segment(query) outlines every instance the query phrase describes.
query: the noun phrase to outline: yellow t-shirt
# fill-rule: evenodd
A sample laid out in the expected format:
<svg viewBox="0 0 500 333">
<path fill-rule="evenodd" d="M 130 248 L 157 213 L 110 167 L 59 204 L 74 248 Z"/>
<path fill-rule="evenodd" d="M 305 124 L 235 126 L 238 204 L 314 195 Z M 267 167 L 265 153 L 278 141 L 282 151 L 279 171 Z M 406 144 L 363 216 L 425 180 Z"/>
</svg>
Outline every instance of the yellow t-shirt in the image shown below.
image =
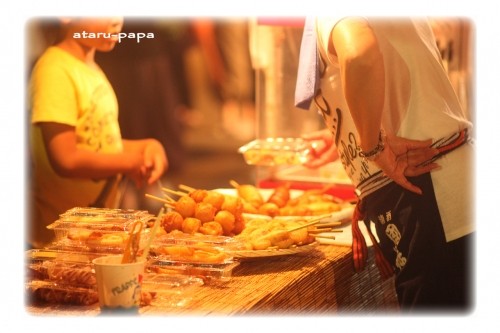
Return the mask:
<svg viewBox="0 0 500 333">
<path fill-rule="evenodd" d="M 123 147 L 118 120 L 118 103 L 112 87 L 102 71 L 92 68 L 65 51 L 57 47 L 50 47 L 38 60 L 33 70 L 29 87 L 29 92 L 31 115 L 30 146 L 30 160 L 31 166 L 29 180 L 31 193 L 30 212 L 27 241 L 38 247 L 52 239 L 55 233 L 45 227 L 55 221 L 60 214 L 71 208 L 80 206 L 85 207 L 94 202 L 104 186 L 105 180 L 78 179 L 62 177 L 55 173 L 48 159 L 40 129 L 37 125 L 42 122 L 53 122 L 75 126 L 78 148 L 99 152 L 113 153 L 122 151 Z M 116 193 L 112 193 L 106 202 L 108 206 L 112 206 Z"/>
</svg>

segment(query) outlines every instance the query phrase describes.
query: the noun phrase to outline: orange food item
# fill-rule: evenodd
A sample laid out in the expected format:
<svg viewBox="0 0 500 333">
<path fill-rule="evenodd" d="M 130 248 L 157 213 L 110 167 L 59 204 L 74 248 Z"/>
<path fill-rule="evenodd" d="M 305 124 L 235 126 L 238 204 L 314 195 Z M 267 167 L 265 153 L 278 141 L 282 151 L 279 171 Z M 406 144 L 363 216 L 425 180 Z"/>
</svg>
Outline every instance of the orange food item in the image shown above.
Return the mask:
<svg viewBox="0 0 500 333">
<path fill-rule="evenodd" d="M 197 204 L 196 205 L 194 213 L 194 217 L 198 219 L 203 223 L 213 221 L 217 210 L 214 206 L 209 203 L 203 202 L 201 202 Z"/>
</svg>

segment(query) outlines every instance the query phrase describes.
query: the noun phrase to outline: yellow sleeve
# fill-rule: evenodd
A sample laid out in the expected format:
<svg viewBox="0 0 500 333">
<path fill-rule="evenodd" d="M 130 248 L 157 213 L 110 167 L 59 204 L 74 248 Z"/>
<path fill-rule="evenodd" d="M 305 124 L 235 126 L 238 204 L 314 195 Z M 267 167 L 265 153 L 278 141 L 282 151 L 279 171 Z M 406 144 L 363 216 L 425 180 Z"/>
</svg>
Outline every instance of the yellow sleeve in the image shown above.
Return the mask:
<svg viewBox="0 0 500 333">
<path fill-rule="evenodd" d="M 56 122 L 76 126 L 78 114 L 77 99 L 77 94 L 74 83 L 71 77 L 71 68 L 67 66 L 63 59 L 52 56 L 42 57 L 33 70 L 30 85 L 30 101 L 32 114 L 31 123 L 46 122 Z"/>
</svg>

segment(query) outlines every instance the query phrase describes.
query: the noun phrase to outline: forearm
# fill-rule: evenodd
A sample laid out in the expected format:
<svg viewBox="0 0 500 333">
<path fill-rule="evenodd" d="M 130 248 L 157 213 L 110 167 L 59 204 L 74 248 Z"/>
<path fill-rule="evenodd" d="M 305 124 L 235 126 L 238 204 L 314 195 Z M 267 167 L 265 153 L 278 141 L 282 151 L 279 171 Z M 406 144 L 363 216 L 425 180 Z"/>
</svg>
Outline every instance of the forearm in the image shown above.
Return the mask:
<svg viewBox="0 0 500 333">
<path fill-rule="evenodd" d="M 52 163 L 55 170 L 61 176 L 72 178 L 79 178 L 102 179 L 120 174 L 126 174 L 132 172 L 138 168 L 138 163 L 140 160 L 140 155 L 137 153 L 102 153 L 78 149 L 66 156 L 65 160 L 61 160 Z"/>
</svg>

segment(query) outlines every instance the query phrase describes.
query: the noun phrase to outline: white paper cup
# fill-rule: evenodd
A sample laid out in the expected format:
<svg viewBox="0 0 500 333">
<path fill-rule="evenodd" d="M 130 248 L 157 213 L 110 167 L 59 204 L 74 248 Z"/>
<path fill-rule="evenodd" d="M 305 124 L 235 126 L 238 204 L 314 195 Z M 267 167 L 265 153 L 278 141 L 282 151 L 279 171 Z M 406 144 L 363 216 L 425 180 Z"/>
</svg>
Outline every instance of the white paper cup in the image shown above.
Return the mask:
<svg viewBox="0 0 500 333">
<path fill-rule="evenodd" d="M 119 309 L 133 310 L 139 308 L 141 299 L 141 288 L 145 264 L 145 260 L 138 259 L 139 262 L 123 264 L 121 263 L 122 255 L 100 257 L 93 260 L 97 283 L 100 308 L 105 310 L 114 309 Z"/>
</svg>

